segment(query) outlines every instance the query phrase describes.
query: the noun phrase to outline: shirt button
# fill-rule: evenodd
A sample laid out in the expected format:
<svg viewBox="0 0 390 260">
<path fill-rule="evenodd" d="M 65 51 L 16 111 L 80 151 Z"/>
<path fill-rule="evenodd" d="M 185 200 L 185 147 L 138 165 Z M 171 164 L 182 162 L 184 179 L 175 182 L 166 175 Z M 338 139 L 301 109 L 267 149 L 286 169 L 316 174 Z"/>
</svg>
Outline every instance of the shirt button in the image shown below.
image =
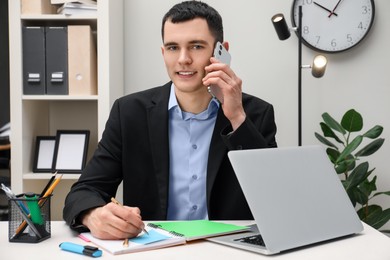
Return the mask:
<svg viewBox="0 0 390 260">
<path fill-rule="evenodd" d="M 192 179 L 197 180 L 198 176 L 197 175 L 193 175 L 192 178 Z"/>
<path fill-rule="evenodd" d="M 193 149 L 197 149 L 197 145 L 195 144 L 193 144 L 192 147 Z"/>
<path fill-rule="evenodd" d="M 197 210 L 198 206 L 197 205 L 193 205 L 192 208 L 193 210 Z"/>
</svg>

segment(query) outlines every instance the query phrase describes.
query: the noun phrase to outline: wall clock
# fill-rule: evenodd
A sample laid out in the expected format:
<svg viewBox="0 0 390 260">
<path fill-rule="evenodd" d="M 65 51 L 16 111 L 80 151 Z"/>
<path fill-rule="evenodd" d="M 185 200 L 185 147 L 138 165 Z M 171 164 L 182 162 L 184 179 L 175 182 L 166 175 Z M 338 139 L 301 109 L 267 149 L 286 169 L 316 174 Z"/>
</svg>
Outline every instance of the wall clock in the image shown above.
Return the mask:
<svg viewBox="0 0 390 260">
<path fill-rule="evenodd" d="M 374 0 L 294 0 L 291 15 L 293 27 L 297 27 L 299 20 L 299 6 L 302 5 L 302 42 L 307 46 L 319 52 L 334 53 L 342 52 L 350 49 L 357 45 L 366 37 L 373 25 L 375 13 L 375 9 Z"/>
</svg>

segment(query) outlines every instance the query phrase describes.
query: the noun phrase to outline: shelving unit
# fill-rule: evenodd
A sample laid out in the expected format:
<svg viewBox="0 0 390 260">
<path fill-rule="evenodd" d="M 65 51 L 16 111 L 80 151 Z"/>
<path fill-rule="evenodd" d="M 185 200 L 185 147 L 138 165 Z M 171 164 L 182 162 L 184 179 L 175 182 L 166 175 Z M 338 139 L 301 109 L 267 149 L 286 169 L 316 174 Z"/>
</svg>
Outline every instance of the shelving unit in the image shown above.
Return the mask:
<svg viewBox="0 0 390 260">
<path fill-rule="evenodd" d="M 43 188 L 51 175 L 46 173 L 33 173 L 32 169 L 34 157 L 36 136 L 55 136 L 57 130 L 71 129 L 73 130 L 86 129 L 90 130 L 90 139 L 88 149 L 88 159 L 91 157 L 101 136 L 112 105 L 115 99 L 123 95 L 123 82 L 124 78 L 123 67 L 123 0 L 97 0 L 98 10 L 96 16 L 83 16 L 77 15 L 69 16 L 53 14 L 31 15 L 21 14 L 21 0 L 9 0 L 10 48 L 10 79 L 11 111 L 11 185 L 14 192 L 19 193 L 30 191 L 39 193 Z M 28 25 L 80 25 L 89 24 L 96 33 L 98 69 L 98 94 L 89 96 L 37 95 L 23 95 L 22 66 L 23 62 L 22 47 L 22 25 Z M 62 213 L 63 201 L 72 184 L 79 178 L 79 174 L 64 174 L 63 178 L 55 192 L 52 201 L 52 220 L 62 219 Z"/>
</svg>

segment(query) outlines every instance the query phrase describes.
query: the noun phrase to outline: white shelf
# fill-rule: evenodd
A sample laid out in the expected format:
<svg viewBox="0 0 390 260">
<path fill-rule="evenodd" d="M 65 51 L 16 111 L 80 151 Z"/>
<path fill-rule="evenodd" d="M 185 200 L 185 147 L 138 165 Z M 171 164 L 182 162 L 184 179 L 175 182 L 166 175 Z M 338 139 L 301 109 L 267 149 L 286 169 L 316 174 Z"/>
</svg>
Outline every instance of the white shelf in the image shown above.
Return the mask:
<svg viewBox="0 0 390 260">
<path fill-rule="evenodd" d="M 51 14 L 33 15 L 21 14 L 21 0 L 8 0 L 9 6 L 9 27 L 10 49 L 10 81 L 11 123 L 12 132 L 11 141 L 11 183 L 13 191 L 18 194 L 29 191 L 39 192 L 51 176 L 51 173 L 32 173 L 32 168 L 35 155 L 35 142 L 37 136 L 56 135 L 57 130 L 85 129 L 90 130 L 90 136 L 87 160 L 91 157 L 102 135 L 113 101 L 123 95 L 124 84 L 123 61 L 123 0 L 99 0 L 97 4 L 98 12 L 94 15 L 73 15 Z M 23 77 L 22 26 L 43 26 L 76 25 L 83 25 L 87 24 L 92 26 L 95 36 L 98 60 L 97 69 L 97 95 L 78 96 L 68 95 L 23 95 Z M 72 184 L 79 178 L 80 174 L 64 174 L 60 183 L 56 189 L 54 198 L 56 207 L 52 207 L 52 220 L 62 220 L 62 209 L 65 197 Z"/>
<path fill-rule="evenodd" d="M 52 174 L 50 173 L 27 173 L 23 174 L 23 179 L 26 180 L 47 180 L 51 178 Z M 77 180 L 80 176 L 80 174 L 70 174 L 66 173 L 68 174 L 63 174 L 61 180 Z M 61 174 L 60 172 L 59 174 Z"/>
<path fill-rule="evenodd" d="M 55 14 L 51 14 L 33 15 L 23 14 L 20 16 L 22 20 L 97 20 L 99 16 L 95 15 L 73 15 Z"/>
<path fill-rule="evenodd" d="M 22 98 L 22 100 L 65 100 L 69 101 L 76 100 L 98 100 L 98 95 L 82 96 L 78 96 L 60 95 L 23 95 Z"/>
</svg>

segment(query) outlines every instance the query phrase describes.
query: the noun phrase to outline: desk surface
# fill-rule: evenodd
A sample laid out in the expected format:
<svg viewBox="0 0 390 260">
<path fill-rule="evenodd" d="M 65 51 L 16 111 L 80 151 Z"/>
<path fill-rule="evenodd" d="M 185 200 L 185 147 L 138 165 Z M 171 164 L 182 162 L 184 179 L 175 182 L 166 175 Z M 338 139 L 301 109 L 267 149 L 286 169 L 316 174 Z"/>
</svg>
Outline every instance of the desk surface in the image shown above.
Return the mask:
<svg viewBox="0 0 390 260">
<path fill-rule="evenodd" d="M 265 256 L 225 246 L 202 240 L 196 241 L 183 245 L 155 250 L 115 256 L 107 252 L 103 252 L 103 256 L 97 259 L 149 259 L 184 259 L 188 260 L 193 259 L 246 259 L 284 259 L 295 260 L 314 259 L 318 260 L 325 259 L 352 259 L 356 260 L 363 259 L 387 260 L 390 259 L 390 238 L 370 227 L 364 224 L 364 231 L 360 234 L 355 236 L 302 249 L 296 250 L 286 253 L 274 256 Z M 72 242 L 80 244 L 88 244 L 78 238 L 76 233 L 72 232 L 64 222 L 58 221 L 52 221 L 52 237 L 37 244 L 15 243 L 8 242 L 8 222 L 4 221 L 0 223 L 0 259 L 18 259 L 61 260 L 93 259 L 88 257 L 60 250 L 58 246 L 61 242 Z M 251 224 L 248 222 L 232 222 L 238 224 Z"/>
</svg>

